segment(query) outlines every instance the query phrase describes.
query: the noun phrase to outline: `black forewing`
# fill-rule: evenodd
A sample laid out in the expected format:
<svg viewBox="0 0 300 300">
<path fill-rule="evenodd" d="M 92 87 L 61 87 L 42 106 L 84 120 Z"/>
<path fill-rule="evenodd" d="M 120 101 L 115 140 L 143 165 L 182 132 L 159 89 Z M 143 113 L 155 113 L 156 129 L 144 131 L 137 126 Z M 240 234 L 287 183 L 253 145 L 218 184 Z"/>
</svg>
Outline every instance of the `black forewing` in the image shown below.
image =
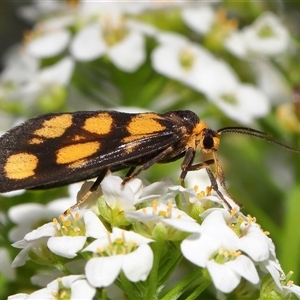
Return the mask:
<svg viewBox="0 0 300 300">
<path fill-rule="evenodd" d="M 0 192 L 4 192 L 24 188 L 47 187 L 58 186 L 91 178 L 97 176 L 104 167 L 120 166 L 132 163 L 139 165 L 138 159 L 141 158 L 145 157 L 150 159 L 168 147 L 174 144 L 183 138 L 182 123 L 175 121 L 167 114 L 157 115 L 157 121 L 165 127 L 163 130 L 146 135 L 134 137 L 135 139 L 130 142 L 124 143 L 123 139 L 129 136 L 126 126 L 132 118 L 134 114 L 129 114 L 113 111 L 108 113 L 114 118 L 113 127 L 109 133 L 101 135 L 96 134 L 86 131 L 82 127 L 86 118 L 97 115 L 100 111 L 92 112 L 78 112 L 72 113 L 73 119 L 73 124 L 61 137 L 46 140 L 43 144 L 29 145 L 28 141 L 33 137 L 31 133 L 38 129 L 45 120 L 52 118 L 54 114 L 46 115 L 32 119 L 13 129 L 0 138 L 0 148 L 2 154 L 0 158 Z M 56 164 L 56 153 L 62 147 L 77 143 L 71 140 L 76 135 L 84 136 L 84 142 L 100 141 L 101 145 L 101 149 L 95 154 L 88 157 L 85 162 L 78 167 L 74 168 L 69 168 L 68 164 Z M 20 180 L 11 180 L 6 177 L 3 167 L 8 157 L 12 154 L 25 151 L 34 154 L 40 159 L 34 176 Z M 125 150 L 132 147 L 132 151 Z"/>
</svg>

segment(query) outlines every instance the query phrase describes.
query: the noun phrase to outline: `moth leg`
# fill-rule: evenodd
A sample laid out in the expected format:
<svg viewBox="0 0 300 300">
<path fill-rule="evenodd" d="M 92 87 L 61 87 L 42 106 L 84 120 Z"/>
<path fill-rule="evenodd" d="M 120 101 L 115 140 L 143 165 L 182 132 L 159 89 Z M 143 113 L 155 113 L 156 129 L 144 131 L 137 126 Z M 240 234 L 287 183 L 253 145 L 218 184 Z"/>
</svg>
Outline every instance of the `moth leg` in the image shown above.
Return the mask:
<svg viewBox="0 0 300 300">
<path fill-rule="evenodd" d="M 180 177 L 181 185 L 184 186 L 184 180 L 186 176 L 189 171 L 194 171 L 199 170 L 205 168 L 210 180 L 212 188 L 214 189 L 218 196 L 222 199 L 229 209 L 232 209 L 231 205 L 227 201 L 219 190 L 217 180 L 218 179 L 227 196 L 233 200 L 237 205 L 242 206 L 234 200 L 229 193 L 227 188 L 225 182 L 224 174 L 221 166 L 218 160 L 216 151 L 213 152 L 213 159 L 211 159 L 201 163 L 193 165 L 193 161 L 195 156 L 195 150 L 191 147 L 186 150 L 184 161 L 181 166 L 182 170 Z M 216 169 L 216 175 L 215 177 L 209 166 L 215 163 Z"/>
<path fill-rule="evenodd" d="M 70 212 L 69 211 L 79 207 L 81 205 L 85 202 L 92 193 L 93 192 L 97 189 L 102 181 L 106 175 L 109 169 L 108 167 L 104 168 L 103 168 L 99 174 L 99 175 L 96 180 L 93 184 L 89 190 L 83 197 L 78 200 L 76 204 L 72 205 L 69 209 L 64 212 L 64 215 L 66 215 Z"/>
<path fill-rule="evenodd" d="M 174 152 L 174 147 L 172 146 L 170 146 L 156 156 L 145 163 L 138 169 L 134 172 L 133 171 L 134 169 L 131 171 L 131 168 L 129 171 L 129 176 L 124 179 L 122 183 L 122 185 L 124 185 L 129 181 L 134 178 L 143 171 L 146 170 L 154 164 L 161 161 L 169 155 L 169 154 Z M 131 175 L 130 173 L 131 172 Z"/>
<path fill-rule="evenodd" d="M 135 167 L 130 167 L 130 168 L 127 173 L 126 172 L 125 178 L 129 177 L 133 174 L 135 169 L 137 168 Z"/>
</svg>

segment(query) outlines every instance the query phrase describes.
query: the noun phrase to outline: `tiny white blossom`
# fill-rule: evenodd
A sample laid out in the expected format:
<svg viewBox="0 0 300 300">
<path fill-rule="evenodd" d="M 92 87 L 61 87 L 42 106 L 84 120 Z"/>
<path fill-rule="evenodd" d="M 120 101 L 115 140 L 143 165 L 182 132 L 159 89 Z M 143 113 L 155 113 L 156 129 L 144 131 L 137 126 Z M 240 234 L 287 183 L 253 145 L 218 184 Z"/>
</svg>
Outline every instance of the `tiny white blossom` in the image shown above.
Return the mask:
<svg viewBox="0 0 300 300">
<path fill-rule="evenodd" d="M 244 28 L 241 32 L 236 32 L 231 35 L 226 42 L 226 48 L 234 54 L 242 58 L 246 58 L 248 54 L 257 55 L 264 55 L 273 56 L 285 53 L 288 48 L 290 39 L 288 30 L 284 26 L 276 15 L 270 12 L 267 12 L 261 15 L 256 19 L 254 23 L 249 26 Z"/>
<path fill-rule="evenodd" d="M 87 281 L 83 275 L 71 275 L 69 276 L 61 277 L 49 283 L 46 288 L 41 289 L 34 292 L 28 295 L 25 294 L 18 294 L 10 296 L 8 299 L 50 299 L 54 299 L 53 300 L 62 298 L 66 299 L 86 299 L 86 300 L 94 298 L 96 292 L 95 288 L 90 285 Z M 22 298 L 25 295 L 27 297 Z"/>
<path fill-rule="evenodd" d="M 199 74 L 205 75 L 209 66 L 214 59 L 212 55 L 205 49 L 196 44 L 189 42 L 189 40 L 179 34 L 167 33 L 160 33 L 157 38 L 160 45 L 155 48 L 151 55 L 153 68 L 158 72 L 169 77 L 180 81 L 195 88 L 200 85 L 198 78 Z"/>
<path fill-rule="evenodd" d="M 74 65 L 74 61 L 70 57 L 66 57 L 54 64 L 48 67 L 46 67 L 38 71 L 29 79 L 25 82 L 21 84 L 16 84 L 11 88 L 5 90 L 2 86 L 2 91 L 0 86 L 0 94 L 3 93 L 2 97 L 7 101 L 18 101 L 22 98 L 22 104 L 26 102 L 26 109 L 31 106 L 36 105 L 36 100 L 39 96 L 51 94 L 52 91 L 56 89 L 61 89 L 65 87 L 69 82 L 73 73 Z"/>
<path fill-rule="evenodd" d="M 235 86 L 225 85 L 221 84 L 220 80 L 220 85 L 216 86 L 214 90 L 207 91 L 207 95 L 208 99 L 214 103 L 218 107 L 229 117 L 241 123 L 246 125 L 250 125 L 257 118 L 267 115 L 270 110 L 270 102 L 268 98 L 264 94 L 264 93 L 253 85 L 247 84 L 241 84 L 237 82 Z M 228 80 L 224 77 L 223 84 Z"/>
<path fill-rule="evenodd" d="M 17 225 L 9 231 L 9 237 L 10 241 L 16 241 L 22 239 L 24 236 L 26 234 L 37 227 L 37 224 L 41 224 L 43 222 L 49 221 L 60 214 L 74 204 L 74 199 L 76 196 L 77 191 L 79 187 L 78 183 L 69 186 L 69 190 L 70 196 L 52 201 L 45 205 L 37 203 L 26 203 L 14 206 L 9 209 L 8 214 L 10 220 L 14 222 Z"/>
<path fill-rule="evenodd" d="M 50 237 L 47 243 L 48 248 L 54 253 L 63 257 L 72 258 L 76 256 L 78 251 L 82 249 L 88 237 L 96 238 L 101 236 L 106 235 L 107 231 L 105 227 L 101 222 L 97 216 L 91 211 L 80 211 L 74 214 L 68 215 L 64 221 L 61 217 L 62 225 L 56 224 L 61 233 L 59 236 L 54 236 Z M 68 222 L 72 223 L 67 225 Z"/>
<path fill-rule="evenodd" d="M 146 207 L 136 211 L 126 213 L 126 217 L 130 220 L 135 220 L 139 222 L 144 223 L 147 230 L 147 234 L 154 235 L 162 234 L 166 234 L 165 238 L 172 240 L 176 240 L 182 238 L 183 235 L 179 232 L 174 231 L 174 228 L 180 231 L 187 232 L 192 232 L 199 231 L 200 226 L 196 222 L 194 219 L 187 215 L 184 211 L 180 210 L 170 203 L 166 204 L 153 201 L 152 207 Z"/>
<path fill-rule="evenodd" d="M 107 231 L 105 227 L 96 215 L 91 211 L 80 211 L 80 212 L 60 217 L 60 223 L 56 220 L 55 220 L 40 227 L 25 235 L 24 239 L 14 243 L 13 246 L 17 248 L 22 248 L 21 252 L 17 255 L 12 264 L 15 267 L 23 265 L 29 258 L 28 252 L 32 251 L 46 260 L 47 260 L 43 251 L 45 251 L 50 255 L 49 250 L 53 253 L 60 256 L 68 258 L 74 258 L 81 249 L 83 248 L 88 237 L 98 238 L 103 235 L 106 235 Z"/>
<path fill-rule="evenodd" d="M 22 51 L 21 46 L 17 45 L 11 49 L 7 54 L 6 52 L 4 59 L 3 58 L 4 68 L 2 72 L 1 71 L 0 80 L 1 84 L 5 83 L 9 83 L 15 85 L 20 84 L 24 84 L 32 79 L 32 78 L 37 72 L 40 64 L 38 59 L 31 56 L 26 51 Z"/>
<path fill-rule="evenodd" d="M 227 225 L 221 210 L 215 210 L 208 215 L 202 223 L 200 231 L 191 235 L 184 240 L 181 245 L 182 254 L 189 260 L 200 267 L 206 268 L 210 274 L 215 287 L 222 292 L 227 293 L 231 292 L 239 283 L 242 277 L 254 284 L 258 283 L 259 278 L 253 262 L 246 256 L 241 254 L 238 250 L 239 248 L 239 238 Z"/>
<path fill-rule="evenodd" d="M 82 251 L 93 252 L 94 256 L 87 263 L 85 269 L 86 277 L 91 285 L 97 287 L 106 287 L 112 284 L 120 272 L 122 270 L 127 278 L 132 282 L 145 281 L 152 267 L 153 259 L 153 254 L 151 249 L 148 244 L 153 241 L 134 232 L 125 231 L 118 228 L 113 228 L 113 231 L 106 236 L 98 239 L 93 242 Z"/>
<path fill-rule="evenodd" d="M 140 31 L 130 28 L 130 24 L 127 24 L 125 20 L 118 15 L 110 16 L 107 15 L 102 17 L 102 23 L 96 22 L 88 25 L 76 34 L 69 50 L 76 60 L 83 61 L 90 61 L 98 58 L 106 54 L 115 65 L 122 70 L 128 72 L 134 72 L 144 61 L 146 56 L 145 51 L 144 38 Z"/>
</svg>

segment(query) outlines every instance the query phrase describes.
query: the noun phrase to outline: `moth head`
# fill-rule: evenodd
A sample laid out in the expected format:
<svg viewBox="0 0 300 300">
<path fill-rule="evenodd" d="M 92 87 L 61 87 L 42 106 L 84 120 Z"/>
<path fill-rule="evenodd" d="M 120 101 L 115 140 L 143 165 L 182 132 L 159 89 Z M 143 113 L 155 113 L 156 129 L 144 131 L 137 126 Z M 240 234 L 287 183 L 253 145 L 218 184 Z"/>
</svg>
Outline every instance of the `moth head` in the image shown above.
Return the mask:
<svg viewBox="0 0 300 300">
<path fill-rule="evenodd" d="M 219 147 L 220 141 L 218 132 L 215 131 L 209 128 L 205 128 L 202 133 L 199 146 L 203 152 L 208 153 L 212 152 L 217 151 L 218 147 Z"/>
</svg>

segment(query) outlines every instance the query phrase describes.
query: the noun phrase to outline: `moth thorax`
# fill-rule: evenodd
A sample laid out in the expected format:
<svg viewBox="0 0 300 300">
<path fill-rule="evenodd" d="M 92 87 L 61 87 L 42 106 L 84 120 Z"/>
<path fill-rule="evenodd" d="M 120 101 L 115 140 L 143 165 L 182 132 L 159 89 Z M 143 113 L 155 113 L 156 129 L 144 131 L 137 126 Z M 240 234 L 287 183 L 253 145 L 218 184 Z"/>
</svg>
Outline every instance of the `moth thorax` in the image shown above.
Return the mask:
<svg viewBox="0 0 300 300">
<path fill-rule="evenodd" d="M 202 138 L 200 141 L 200 146 L 203 152 L 209 153 L 210 152 L 215 151 L 218 149 L 220 141 L 219 138 L 218 133 L 211 129 L 207 128 L 203 130 Z"/>
</svg>

